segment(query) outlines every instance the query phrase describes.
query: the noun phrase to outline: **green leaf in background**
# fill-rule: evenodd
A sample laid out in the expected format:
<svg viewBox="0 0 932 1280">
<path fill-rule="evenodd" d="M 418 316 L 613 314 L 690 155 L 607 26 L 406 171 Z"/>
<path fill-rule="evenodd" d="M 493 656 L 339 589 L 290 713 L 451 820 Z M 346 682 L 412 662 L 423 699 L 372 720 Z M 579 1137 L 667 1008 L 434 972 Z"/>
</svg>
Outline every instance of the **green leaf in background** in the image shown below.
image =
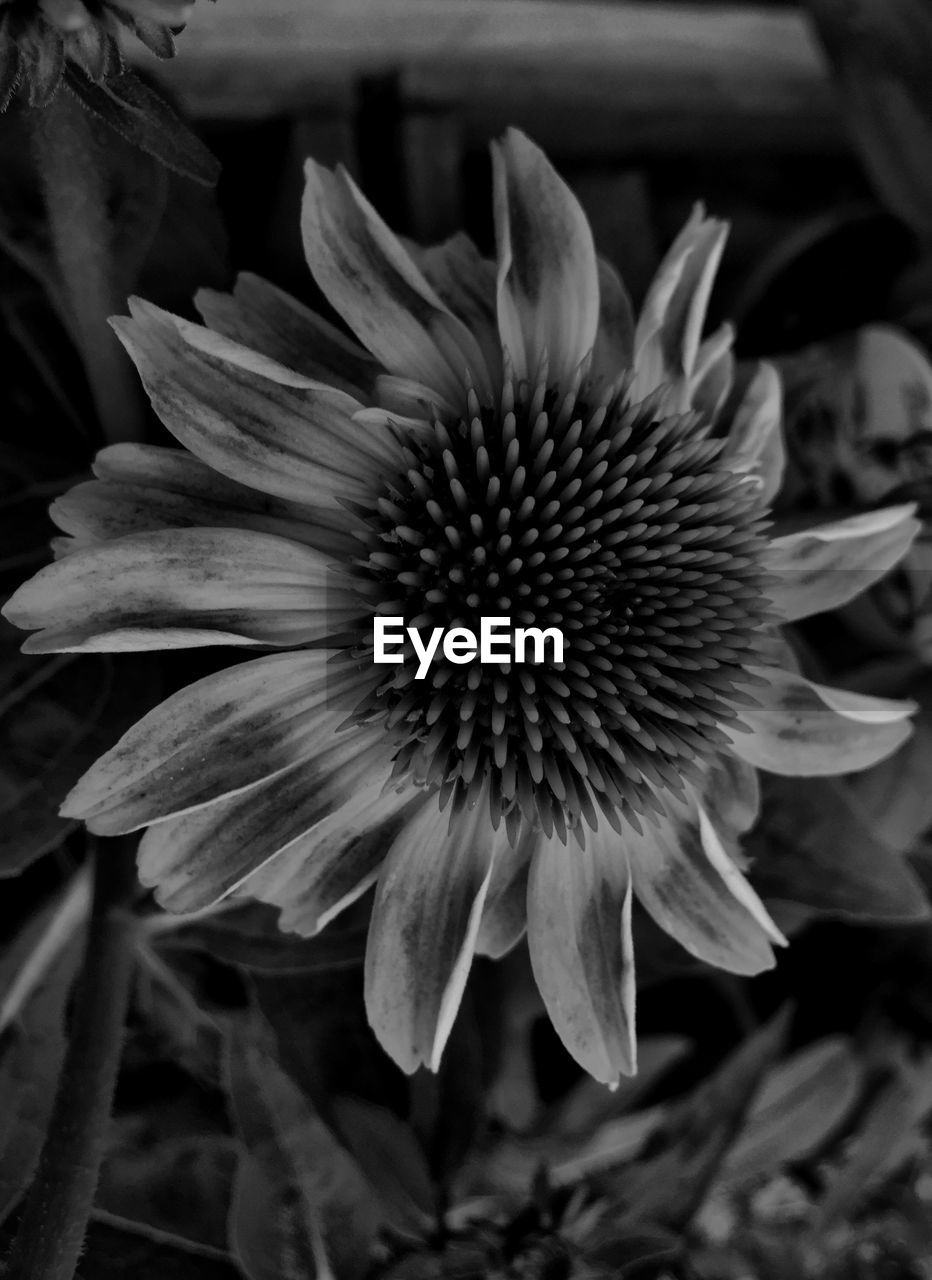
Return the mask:
<svg viewBox="0 0 932 1280">
<path fill-rule="evenodd" d="M 780 1063 L 770 1072 L 749 1111 L 741 1134 L 726 1156 L 718 1182 L 745 1188 L 762 1177 L 772 1177 L 780 1168 L 809 1157 L 837 1132 L 851 1111 L 861 1092 L 862 1072 L 849 1040 L 843 1037 L 831 1037 L 817 1042 Z"/>
<path fill-rule="evenodd" d="M 702 1204 L 722 1166 L 723 1160 L 739 1135 L 765 1075 L 780 1050 L 786 1034 L 789 1011 L 784 1011 L 735 1050 L 710 1078 L 685 1099 L 671 1106 L 656 1129 L 651 1133 L 639 1157 L 614 1176 L 612 1189 L 620 1218 L 629 1223 L 656 1224 L 678 1232 L 686 1228 Z"/>
<path fill-rule="evenodd" d="M 85 107 L 123 138 L 150 155 L 167 168 L 204 185 L 213 186 L 219 178 L 219 164 L 211 153 L 185 125 L 161 95 L 149 87 L 133 73 L 128 71 L 96 85 L 80 72 L 69 68 L 66 74 L 66 84 Z"/>
<path fill-rule="evenodd" d="M 856 787 L 828 778 L 788 779 L 764 777 L 762 817 L 744 844 L 753 861 L 752 881 L 763 897 L 796 904 L 816 912 L 863 922 L 916 923 L 929 918 L 929 908 L 921 881 L 898 850 L 885 842 L 871 827 L 868 813 L 861 807 Z"/>
<path fill-rule="evenodd" d="M 113 658 L 95 655 L 63 656 L 44 661 L 22 656 L 9 644 L 0 647 L 0 879 L 16 875 L 33 862 L 56 847 L 80 824 L 58 816 L 58 806 L 78 777 L 156 700 L 154 666 L 132 655 Z"/>
<path fill-rule="evenodd" d="M 234 1122 L 246 1150 L 237 1177 L 230 1222 L 231 1245 L 249 1280 L 360 1280 L 365 1275 L 385 1212 L 361 1169 L 271 1054 L 258 1023 L 251 1029 L 232 1024 L 226 1067 L 226 1084 Z"/>
<path fill-rule="evenodd" d="M 43 981 L 23 1007 L 15 1023 L 0 1035 L 0 1160 L 0 1222 L 9 1214 L 29 1185 L 38 1160 L 50 1116 L 66 1046 L 64 1022 L 66 1005 L 80 954 L 80 946 L 73 940 L 60 953 L 47 971 Z"/>
</svg>

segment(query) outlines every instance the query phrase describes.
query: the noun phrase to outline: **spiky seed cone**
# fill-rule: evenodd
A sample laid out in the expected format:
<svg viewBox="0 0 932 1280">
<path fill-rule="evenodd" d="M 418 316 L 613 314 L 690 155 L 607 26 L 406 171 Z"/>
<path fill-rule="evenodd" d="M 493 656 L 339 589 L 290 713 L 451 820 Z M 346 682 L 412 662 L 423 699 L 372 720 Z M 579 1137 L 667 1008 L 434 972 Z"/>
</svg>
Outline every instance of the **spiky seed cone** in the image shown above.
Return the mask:
<svg viewBox="0 0 932 1280">
<path fill-rule="evenodd" d="M 440 787 L 442 804 L 473 805 L 488 782 L 493 822 L 515 838 L 522 821 L 583 840 L 583 822 L 595 829 L 601 812 L 617 829 L 657 810 L 657 791 L 679 791 L 725 738 L 720 725 L 737 721 L 736 705 L 751 700 L 747 667 L 768 614 L 762 558 L 764 524 L 754 486 L 716 465 L 721 446 L 697 414 L 664 416 L 659 395 L 632 407 L 621 389 L 596 397 L 587 386 L 561 395 L 542 379 L 533 388 L 506 378 L 499 407 L 485 407 L 471 390 L 459 422 L 434 421 L 432 433 L 406 444 L 407 471 L 389 478 L 376 515 L 369 517 L 360 580 L 379 613 L 400 615 L 417 628 L 465 626 L 478 633 L 481 616 L 509 615 L 513 626 L 559 627 L 567 642 L 564 664 L 456 665 L 436 659 L 427 677 L 416 681 L 414 660 L 398 665 L 356 712 L 358 720 L 383 719 L 397 739 L 396 774 Z"/>
</svg>

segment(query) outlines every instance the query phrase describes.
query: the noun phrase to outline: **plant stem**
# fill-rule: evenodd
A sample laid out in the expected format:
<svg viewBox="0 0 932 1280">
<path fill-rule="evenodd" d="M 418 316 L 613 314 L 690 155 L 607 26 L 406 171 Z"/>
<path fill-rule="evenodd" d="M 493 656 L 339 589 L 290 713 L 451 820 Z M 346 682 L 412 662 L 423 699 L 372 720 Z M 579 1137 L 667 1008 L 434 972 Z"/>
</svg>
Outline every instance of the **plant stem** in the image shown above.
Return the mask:
<svg viewBox="0 0 932 1280">
<path fill-rule="evenodd" d="M 48 228 L 73 339 L 79 349 L 102 431 L 108 443 L 142 440 L 145 434 L 145 412 L 135 373 L 107 322 L 109 317 L 123 310 L 126 302 L 117 281 L 112 252 L 112 229 L 108 210 L 107 183 L 102 164 L 104 153 L 95 138 L 93 120 L 69 92 L 62 90 L 48 107 L 33 112 L 35 153 L 44 193 Z"/>
<path fill-rule="evenodd" d="M 98 842 L 95 854 L 94 896 L 83 967 L 74 1001 L 69 1044 L 37 1172 L 7 1264 L 9 1276 L 32 1280 L 73 1280 L 93 1202 L 106 1141 L 111 1106 L 122 1049 L 124 1022 L 134 964 L 136 918 L 131 910 L 136 885 L 134 841 L 127 837 Z"/>
</svg>

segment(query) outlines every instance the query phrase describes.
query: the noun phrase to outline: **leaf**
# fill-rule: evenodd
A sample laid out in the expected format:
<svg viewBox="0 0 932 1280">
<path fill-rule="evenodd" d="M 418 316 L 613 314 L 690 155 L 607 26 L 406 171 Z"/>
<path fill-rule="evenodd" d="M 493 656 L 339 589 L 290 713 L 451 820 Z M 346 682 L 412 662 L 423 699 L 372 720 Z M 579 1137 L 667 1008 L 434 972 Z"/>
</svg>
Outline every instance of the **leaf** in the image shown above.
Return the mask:
<svg viewBox="0 0 932 1280">
<path fill-rule="evenodd" d="M 84 106 L 122 137 L 152 156 L 167 168 L 204 185 L 213 186 L 219 178 L 219 164 L 210 152 L 192 133 L 163 98 L 130 71 L 95 84 L 79 72 L 69 67 L 66 83 Z"/>
<path fill-rule="evenodd" d="M 903 858 L 875 834 L 860 807 L 856 790 L 831 778 L 763 778 L 763 815 L 757 827 L 745 839 L 745 849 L 753 860 L 753 884 L 765 898 L 792 902 L 823 913 L 860 921 L 907 923 L 928 919 L 929 911 L 921 882 Z"/>
<path fill-rule="evenodd" d="M 675 1230 L 683 1230 L 696 1214 L 739 1132 L 768 1067 L 778 1052 L 786 1034 L 789 1013 L 785 1010 L 733 1052 L 716 1072 L 685 1099 L 670 1108 L 658 1128 L 652 1133 L 638 1159 L 615 1175 L 613 1188 L 618 1200 L 619 1215 L 626 1222 L 657 1224 Z"/>
<path fill-rule="evenodd" d="M 691 1041 L 679 1036 L 654 1036 L 641 1039 L 638 1046 L 638 1072 L 636 1076 L 623 1078 L 614 1090 L 608 1090 L 588 1077 L 579 1082 L 560 1103 L 551 1125 L 557 1133 L 570 1137 L 581 1135 L 633 1109 L 638 1102 L 676 1065 L 689 1055 Z"/>
<path fill-rule="evenodd" d="M 0 647 L 0 879 L 14 875 L 57 846 L 80 824 L 58 816 L 58 807 L 68 790 L 85 770 L 155 699 L 155 666 L 147 657 L 58 656 L 44 661 L 24 658 L 9 645 Z"/>
<path fill-rule="evenodd" d="M 71 878 L 65 887 L 27 919 L 0 957 L 0 1036 L 18 1019 L 24 1007 L 53 971 L 59 958 L 82 932 L 90 913 L 91 899 L 91 877 L 89 865 L 85 864 Z"/>
<path fill-rule="evenodd" d="M 783 1166 L 805 1158 L 818 1150 L 843 1122 L 860 1094 L 861 1072 L 849 1041 L 841 1036 L 818 1041 L 772 1069 L 749 1112 L 742 1133 L 725 1158 L 720 1181 L 743 1188 L 756 1179 L 774 1175 Z"/>
<path fill-rule="evenodd" d="M 892 849 L 909 854 L 920 839 L 932 826 L 932 789 L 929 785 L 929 761 L 932 756 L 932 674 L 908 671 L 896 686 L 899 691 L 909 688 L 909 694 L 919 705 L 912 736 L 894 756 L 862 774 L 857 782 L 857 804 L 867 817 L 875 834 Z"/>
<path fill-rule="evenodd" d="M 195 1133 L 162 1139 L 163 1115 L 154 1126 L 150 1117 L 115 1120 L 111 1148 L 104 1163 L 96 1201 L 96 1208 L 141 1226 L 169 1232 L 190 1242 L 221 1248 L 226 1245 L 226 1216 L 237 1157 L 235 1141 L 227 1135 Z"/>
<path fill-rule="evenodd" d="M 365 1274 L 376 1235 L 384 1216 L 375 1193 L 351 1155 L 338 1141 L 262 1042 L 257 1033 L 232 1024 L 226 1066 L 226 1085 L 236 1127 L 248 1153 L 238 1174 L 231 1220 L 231 1243 L 250 1280 L 278 1280 L 295 1275 L 296 1280 L 356 1280 Z"/>
<path fill-rule="evenodd" d="M 386 1211 L 389 1224 L 396 1232 L 417 1238 L 426 1234 L 434 1221 L 436 1193 L 423 1152 L 413 1130 L 389 1110 L 355 1098 L 343 1097 L 334 1100 L 333 1108 L 336 1127 L 379 1197 Z"/>
<path fill-rule="evenodd" d="M 917 1141 L 922 1141 L 922 1128 L 932 1109 L 932 1056 L 927 1051 L 916 1064 L 903 1063 L 895 1077 L 884 1086 L 870 1110 L 866 1121 L 850 1147 L 848 1157 L 829 1181 L 815 1230 L 822 1233 L 832 1223 L 852 1217 L 866 1196 L 886 1178 L 893 1174 L 915 1150 Z"/>
<path fill-rule="evenodd" d="M 584 1259 L 592 1268 L 601 1267 L 611 1268 L 600 1274 L 615 1280 L 624 1280 L 628 1277 L 655 1275 L 653 1268 L 673 1263 L 681 1253 L 682 1244 L 674 1234 L 658 1229 L 620 1232 L 614 1218 L 610 1217 L 608 1221 L 595 1229 L 583 1244 L 581 1252 Z"/>
<path fill-rule="evenodd" d="M 72 943 L 61 952 L 45 981 L 22 1010 L 19 1020 L 0 1039 L 0 1096 L 4 1100 L 0 1115 L 0 1222 L 5 1219 L 28 1187 L 37 1164 L 53 1104 L 66 1047 L 64 1024 L 65 1008 L 80 954 L 80 947 Z"/>
</svg>

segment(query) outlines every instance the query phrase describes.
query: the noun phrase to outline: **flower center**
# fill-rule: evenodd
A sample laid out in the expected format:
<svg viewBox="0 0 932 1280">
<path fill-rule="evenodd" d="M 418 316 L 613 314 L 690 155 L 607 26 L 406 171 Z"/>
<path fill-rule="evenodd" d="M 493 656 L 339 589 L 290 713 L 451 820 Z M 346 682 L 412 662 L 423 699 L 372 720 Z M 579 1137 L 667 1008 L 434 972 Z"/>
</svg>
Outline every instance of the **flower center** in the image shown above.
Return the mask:
<svg viewBox="0 0 932 1280">
<path fill-rule="evenodd" d="M 441 659 L 419 680 L 413 661 L 397 665 L 355 713 L 363 721 L 382 717 L 399 742 L 394 770 L 422 785 L 435 785 L 455 809 L 476 803 L 487 788 L 495 826 L 503 818 L 513 839 L 523 818 L 565 837 L 604 816 L 618 829 L 658 810 L 658 792 L 681 788 L 727 739 L 720 726 L 738 719 L 734 703 L 748 702 L 746 667 L 767 614 L 762 563 L 762 513 L 756 491 L 746 480 L 715 465 L 721 446 L 697 414 L 661 416 L 658 396 L 632 407 L 618 391 L 600 398 L 508 383 L 498 407 L 483 406 L 471 391 L 463 415 L 405 443 L 407 470 L 391 478 L 365 533 L 367 594 L 379 596 L 378 613 L 399 615 L 417 629 L 467 627 L 478 633 L 482 616 L 508 616 L 513 627 L 558 627 L 565 638 L 565 662 L 456 665 Z"/>
</svg>

